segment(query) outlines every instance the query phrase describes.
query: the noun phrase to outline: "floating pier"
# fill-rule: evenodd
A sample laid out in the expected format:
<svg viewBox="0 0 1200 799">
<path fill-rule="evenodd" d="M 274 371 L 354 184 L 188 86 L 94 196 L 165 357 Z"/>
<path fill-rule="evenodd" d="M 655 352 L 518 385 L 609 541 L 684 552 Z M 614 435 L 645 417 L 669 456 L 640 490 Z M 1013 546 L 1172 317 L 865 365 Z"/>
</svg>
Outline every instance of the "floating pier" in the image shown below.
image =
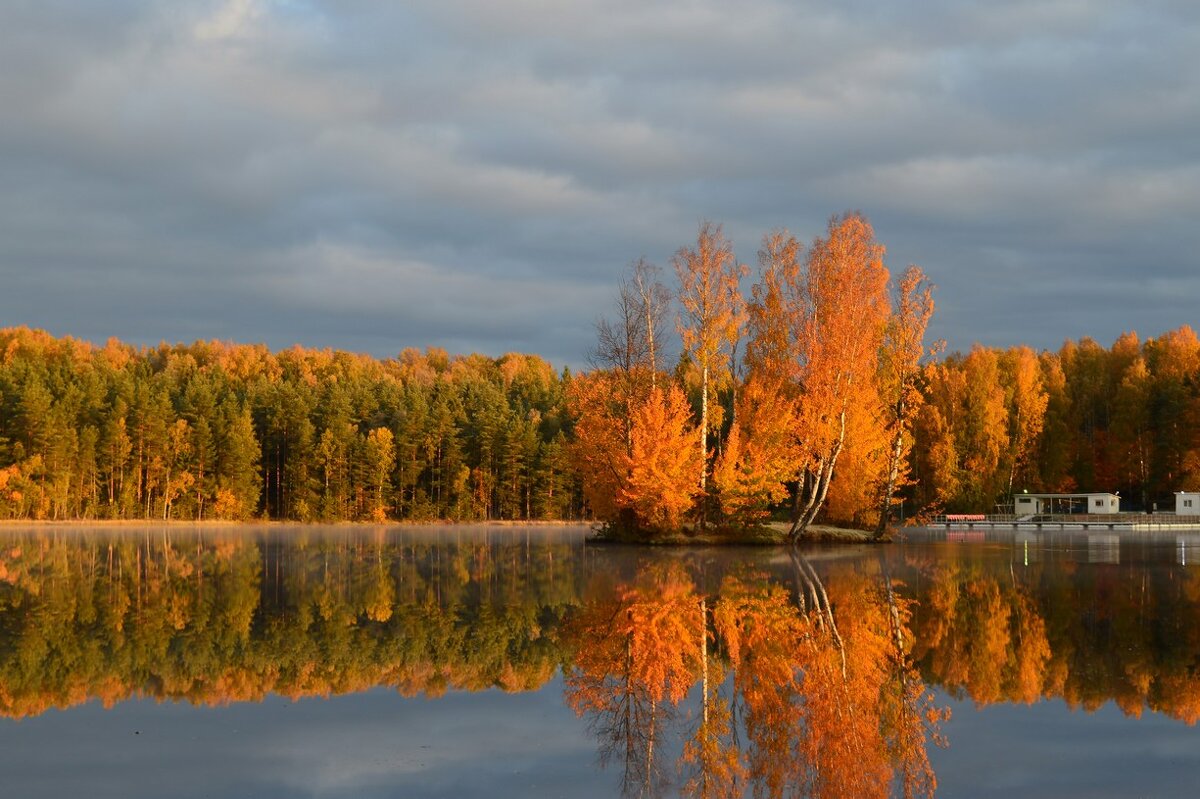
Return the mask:
<svg viewBox="0 0 1200 799">
<path fill-rule="evenodd" d="M 1168 514 L 1104 513 L 1100 514 L 948 514 L 935 517 L 929 522 L 929 526 L 953 530 L 986 530 L 1001 529 L 1024 530 L 1081 530 L 1098 529 L 1153 532 L 1179 530 L 1200 531 L 1200 515 L 1188 516 Z"/>
</svg>

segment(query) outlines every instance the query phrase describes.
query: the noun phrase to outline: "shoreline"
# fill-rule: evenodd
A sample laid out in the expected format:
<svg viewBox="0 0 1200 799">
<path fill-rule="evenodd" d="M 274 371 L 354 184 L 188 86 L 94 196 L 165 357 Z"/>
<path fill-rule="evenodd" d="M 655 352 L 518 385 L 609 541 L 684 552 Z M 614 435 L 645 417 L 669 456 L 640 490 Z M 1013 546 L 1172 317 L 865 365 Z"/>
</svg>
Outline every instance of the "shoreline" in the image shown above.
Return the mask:
<svg viewBox="0 0 1200 799">
<path fill-rule="evenodd" d="M 530 521 L 506 520 L 453 521 L 447 520 L 417 521 L 408 520 L 379 522 L 342 520 L 334 522 L 286 520 L 254 520 L 106 519 L 33 520 L 3 519 L 0 523 L 0 530 L 9 527 L 162 527 L 197 528 L 208 527 L 286 527 L 308 528 L 325 527 L 368 528 L 475 527 L 487 526 L 502 527 L 591 527 L 596 524 L 591 521 L 569 520 L 534 520 Z"/>
<path fill-rule="evenodd" d="M 585 542 L 592 545 L 683 548 L 720 547 L 778 547 L 791 545 L 786 536 L 789 525 L 783 522 L 771 522 L 756 528 L 733 530 L 726 528 L 691 534 L 685 531 L 648 537 L 605 535 L 598 522 L 574 520 L 389 521 L 380 523 L 365 521 L 309 522 L 286 520 L 199 520 L 105 519 L 35 520 L 0 519 L 0 533 L 16 530 L 68 530 L 91 529 L 124 530 L 166 529 L 189 530 L 247 530 L 267 528 L 302 531 L 310 529 L 384 530 L 451 528 L 527 528 L 560 529 L 576 528 L 586 530 Z M 807 535 L 796 544 L 879 544 L 894 541 L 892 536 L 877 540 L 872 532 L 854 528 L 843 528 L 826 525 L 810 525 Z"/>
</svg>

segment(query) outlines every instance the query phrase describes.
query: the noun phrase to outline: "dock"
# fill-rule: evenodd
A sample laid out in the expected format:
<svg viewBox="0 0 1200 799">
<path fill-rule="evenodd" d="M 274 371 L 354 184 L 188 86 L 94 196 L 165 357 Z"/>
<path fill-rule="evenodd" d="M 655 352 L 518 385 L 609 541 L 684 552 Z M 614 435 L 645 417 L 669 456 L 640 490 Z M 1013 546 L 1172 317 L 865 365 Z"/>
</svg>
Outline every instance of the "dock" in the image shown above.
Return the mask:
<svg viewBox="0 0 1200 799">
<path fill-rule="evenodd" d="M 1095 529 L 1100 530 L 1162 532 L 1167 531 L 1200 531 L 1200 515 L 1190 516 L 1167 514 L 1110 513 L 1106 514 L 1031 514 L 1019 516 L 1011 514 L 947 514 L 935 517 L 929 521 L 928 526 L 950 530 L 1086 530 Z"/>
</svg>

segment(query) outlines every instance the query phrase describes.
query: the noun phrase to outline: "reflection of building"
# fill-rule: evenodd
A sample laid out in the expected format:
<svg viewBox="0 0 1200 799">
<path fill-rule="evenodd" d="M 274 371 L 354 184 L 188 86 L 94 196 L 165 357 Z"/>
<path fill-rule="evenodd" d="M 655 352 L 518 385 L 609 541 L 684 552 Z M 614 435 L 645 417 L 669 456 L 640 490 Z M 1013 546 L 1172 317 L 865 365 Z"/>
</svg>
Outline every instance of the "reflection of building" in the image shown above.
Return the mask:
<svg viewBox="0 0 1200 799">
<path fill-rule="evenodd" d="M 1062 494 L 1056 493 L 1035 494 L 1031 493 L 1023 493 L 1014 496 L 1014 511 L 1017 516 L 1052 514 L 1114 514 L 1119 512 L 1119 496 L 1115 494 L 1105 493 Z"/>
<path fill-rule="evenodd" d="M 1175 512 L 1177 515 L 1200 516 L 1200 492 L 1175 492 Z"/>
</svg>

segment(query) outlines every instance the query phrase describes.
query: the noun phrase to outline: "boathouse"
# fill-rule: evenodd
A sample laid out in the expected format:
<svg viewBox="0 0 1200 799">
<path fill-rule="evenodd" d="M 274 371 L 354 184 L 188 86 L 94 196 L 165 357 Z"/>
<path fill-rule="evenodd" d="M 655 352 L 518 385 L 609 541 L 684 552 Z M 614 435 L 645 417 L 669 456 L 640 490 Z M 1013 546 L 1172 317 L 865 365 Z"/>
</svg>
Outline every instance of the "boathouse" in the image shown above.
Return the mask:
<svg viewBox="0 0 1200 799">
<path fill-rule="evenodd" d="M 1119 514 L 1119 496 L 1111 493 L 1085 493 L 1077 494 L 1055 493 L 1022 493 L 1014 495 L 1013 502 L 1014 513 L 1019 517 L 1031 515 L 1056 514 Z M 1200 508 L 1200 501 L 1197 501 L 1197 508 Z M 1200 494 L 1196 494 L 1196 498 L 1200 498 Z"/>
<path fill-rule="evenodd" d="M 1200 492 L 1175 492 L 1175 514 L 1183 516 L 1200 516 Z"/>
</svg>

